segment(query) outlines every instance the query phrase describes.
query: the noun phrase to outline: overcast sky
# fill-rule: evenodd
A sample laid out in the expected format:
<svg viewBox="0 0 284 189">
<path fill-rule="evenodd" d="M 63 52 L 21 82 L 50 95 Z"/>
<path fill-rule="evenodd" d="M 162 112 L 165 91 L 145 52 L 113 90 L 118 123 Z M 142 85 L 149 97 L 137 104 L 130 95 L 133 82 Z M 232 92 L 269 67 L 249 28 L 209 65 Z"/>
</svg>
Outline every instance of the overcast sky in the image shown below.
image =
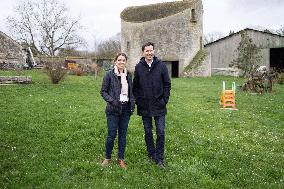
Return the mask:
<svg viewBox="0 0 284 189">
<path fill-rule="evenodd" d="M 215 32 L 220 32 L 227 36 L 230 30 L 234 31 L 238 31 L 248 27 L 255 27 L 271 29 L 278 29 L 282 26 L 284 26 L 284 0 L 203 0 L 204 16 L 203 14 L 204 26 L 204 34 Z M 89 43 L 89 49 L 93 49 L 94 39 L 106 39 L 120 32 L 120 12 L 125 8 L 129 6 L 141 5 L 172 1 L 174 0 L 60 0 L 64 1 L 67 6 L 74 17 L 81 16 L 81 23 L 84 28 L 83 35 Z M 13 8 L 20 0 L 0 0 L 1 7 L 0 16 L 0 31 L 10 34 L 6 26 L 6 17 L 13 14 Z"/>
</svg>

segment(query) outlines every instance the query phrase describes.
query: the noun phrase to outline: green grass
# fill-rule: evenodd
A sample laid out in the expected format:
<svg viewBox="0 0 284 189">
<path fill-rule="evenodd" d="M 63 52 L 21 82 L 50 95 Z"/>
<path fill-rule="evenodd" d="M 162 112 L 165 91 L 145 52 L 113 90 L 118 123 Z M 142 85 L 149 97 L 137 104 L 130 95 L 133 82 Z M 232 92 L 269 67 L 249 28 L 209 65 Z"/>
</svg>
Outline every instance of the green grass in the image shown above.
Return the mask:
<svg viewBox="0 0 284 189">
<path fill-rule="evenodd" d="M 233 80 L 240 86 L 243 80 L 230 77 L 192 78 L 180 78 L 172 80 L 172 87 L 171 96 L 168 106 L 165 155 L 167 167 L 166 171 L 161 170 L 155 165 L 148 161 L 144 142 L 141 118 L 135 115 L 131 117 L 128 134 L 125 158 L 129 168 L 125 170 L 120 169 L 115 163 L 105 169 L 99 165 L 103 159 L 105 138 L 107 129 L 104 111 L 105 103 L 99 93 L 101 85 L 101 78 L 95 81 L 93 76 L 67 76 L 63 82 L 58 85 L 53 85 L 44 74 L 38 71 L 25 71 L 21 75 L 32 75 L 34 83 L 29 85 L 16 85 L 0 86 L 0 188 L 171 188 L 284 188 L 284 85 L 275 85 L 273 93 L 260 95 L 255 95 L 237 91 L 236 98 L 238 111 L 220 110 L 219 99 L 223 79 L 229 86 Z M 0 71 L 0 75 L 14 75 L 17 73 Z M 112 157 L 116 158 L 117 146 L 115 146 Z"/>
</svg>

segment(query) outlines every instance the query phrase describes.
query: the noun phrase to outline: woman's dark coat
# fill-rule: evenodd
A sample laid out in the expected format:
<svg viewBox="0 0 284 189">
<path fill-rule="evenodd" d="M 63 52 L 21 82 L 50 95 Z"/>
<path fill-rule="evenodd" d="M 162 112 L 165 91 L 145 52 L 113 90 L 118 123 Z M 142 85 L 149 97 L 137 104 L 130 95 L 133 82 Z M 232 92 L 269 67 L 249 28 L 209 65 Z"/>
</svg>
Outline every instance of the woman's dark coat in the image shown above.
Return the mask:
<svg viewBox="0 0 284 189">
<path fill-rule="evenodd" d="M 101 93 L 102 98 L 107 102 L 106 110 L 105 111 L 107 115 L 120 115 L 122 112 L 122 106 L 119 101 L 121 92 L 121 82 L 119 77 L 114 73 L 114 69 L 108 71 L 104 77 L 102 84 Z M 128 109 L 133 113 L 135 106 L 135 101 L 132 88 L 133 87 L 131 74 L 129 72 L 127 75 L 128 89 L 128 94 L 130 108 Z"/>
<path fill-rule="evenodd" d="M 166 65 L 162 61 L 156 57 L 154 57 L 151 67 L 145 62 L 145 58 L 141 58 L 139 63 L 136 65 L 134 74 L 133 87 L 133 92 L 137 106 L 137 111 L 138 115 L 143 116 L 161 116 L 167 113 L 166 105 L 169 99 L 171 87 L 171 83 Z"/>
</svg>

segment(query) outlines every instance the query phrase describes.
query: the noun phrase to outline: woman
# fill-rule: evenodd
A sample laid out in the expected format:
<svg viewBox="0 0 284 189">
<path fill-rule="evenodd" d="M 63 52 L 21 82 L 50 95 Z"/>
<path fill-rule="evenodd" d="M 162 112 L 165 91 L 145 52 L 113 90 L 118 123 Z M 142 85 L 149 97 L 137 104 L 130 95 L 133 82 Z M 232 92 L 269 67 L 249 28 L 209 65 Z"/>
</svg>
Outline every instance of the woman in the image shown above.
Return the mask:
<svg viewBox="0 0 284 189">
<path fill-rule="evenodd" d="M 132 80 L 131 76 L 127 71 L 125 65 L 127 61 L 127 57 L 125 53 L 120 53 L 115 57 L 114 62 L 115 64 L 113 69 L 106 73 L 102 83 L 101 94 L 103 98 L 107 103 L 106 110 L 107 126 L 108 130 L 105 147 L 105 158 L 103 162 L 102 161 L 102 166 L 108 166 L 111 162 L 111 156 L 116 136 L 118 132 L 118 163 L 121 168 L 126 168 L 127 166 L 124 160 L 124 153 L 126 145 L 126 137 L 128 125 L 130 117 L 134 110 L 134 97 L 132 91 Z"/>
</svg>

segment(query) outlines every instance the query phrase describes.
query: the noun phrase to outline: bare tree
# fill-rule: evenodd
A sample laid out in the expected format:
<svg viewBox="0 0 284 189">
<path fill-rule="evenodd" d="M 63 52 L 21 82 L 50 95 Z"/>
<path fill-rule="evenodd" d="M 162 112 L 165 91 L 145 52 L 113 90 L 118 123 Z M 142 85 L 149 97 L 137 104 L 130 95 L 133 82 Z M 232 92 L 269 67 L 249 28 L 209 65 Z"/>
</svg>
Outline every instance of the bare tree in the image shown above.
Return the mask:
<svg viewBox="0 0 284 189">
<path fill-rule="evenodd" d="M 57 56 L 62 57 L 72 56 L 75 57 L 80 57 L 84 56 L 84 57 L 88 55 L 88 52 L 80 50 L 80 51 L 73 47 L 66 46 L 65 48 L 60 48 L 57 54 Z"/>
<path fill-rule="evenodd" d="M 224 37 L 225 35 L 223 33 L 219 32 L 213 32 L 209 33 L 204 36 L 204 44 L 207 44 L 217 40 Z"/>
<path fill-rule="evenodd" d="M 106 40 L 99 43 L 96 48 L 96 54 L 98 58 L 111 58 L 115 57 L 115 55 L 121 51 L 121 44 L 120 37 L 120 33 L 119 33 L 114 36 Z"/>
<path fill-rule="evenodd" d="M 60 48 L 63 48 L 67 46 L 72 47 L 76 47 L 84 42 L 78 34 L 79 29 L 80 30 L 79 18 L 77 19 L 73 19 L 68 16 L 68 10 L 63 2 L 62 4 L 57 0 L 38 0 L 40 1 L 26 0 L 28 1 L 23 1 L 15 7 L 15 11 L 14 15 L 7 18 L 8 24 L 12 32 L 12 35 L 21 42 L 31 47 L 34 53 L 40 53 L 51 56 L 54 56 Z"/>
</svg>

